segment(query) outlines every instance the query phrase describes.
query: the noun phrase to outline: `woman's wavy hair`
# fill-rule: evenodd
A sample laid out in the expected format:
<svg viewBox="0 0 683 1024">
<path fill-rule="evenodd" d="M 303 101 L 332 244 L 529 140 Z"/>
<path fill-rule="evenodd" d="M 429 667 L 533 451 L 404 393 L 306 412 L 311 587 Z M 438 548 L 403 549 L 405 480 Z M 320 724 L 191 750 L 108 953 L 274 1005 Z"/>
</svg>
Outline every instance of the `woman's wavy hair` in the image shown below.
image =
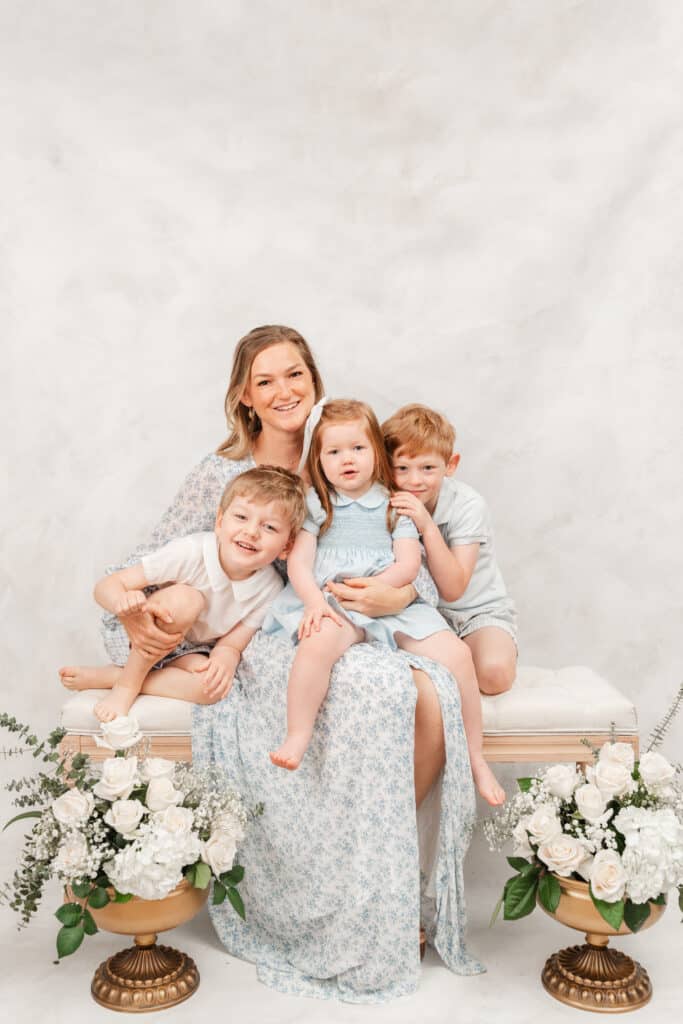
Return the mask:
<svg viewBox="0 0 683 1024">
<path fill-rule="evenodd" d="M 218 455 L 235 460 L 244 458 L 250 453 L 255 439 L 261 430 L 260 418 L 242 403 L 242 397 L 249 382 L 254 359 L 264 350 L 279 343 L 291 343 L 297 348 L 313 379 L 316 402 L 323 395 L 322 380 L 311 350 L 302 335 L 292 328 L 280 325 L 267 325 L 253 329 L 238 342 L 233 357 L 232 371 L 225 399 L 225 410 L 229 434 L 228 439 L 215 451 Z"/>
<path fill-rule="evenodd" d="M 320 528 L 319 536 L 323 535 L 330 527 L 333 516 L 333 507 L 330 495 L 335 493 L 335 489 L 323 472 L 320 457 L 323 440 L 323 432 L 326 426 L 359 420 L 364 423 L 369 441 L 373 450 L 375 464 L 374 481 L 383 485 L 388 491 L 392 489 L 391 469 L 379 424 L 371 407 L 364 402 L 348 399 L 338 399 L 327 402 L 323 407 L 320 419 L 312 434 L 306 466 L 311 482 L 317 493 L 326 517 Z M 394 527 L 396 517 L 390 506 L 387 506 L 387 527 L 391 533 Z"/>
</svg>

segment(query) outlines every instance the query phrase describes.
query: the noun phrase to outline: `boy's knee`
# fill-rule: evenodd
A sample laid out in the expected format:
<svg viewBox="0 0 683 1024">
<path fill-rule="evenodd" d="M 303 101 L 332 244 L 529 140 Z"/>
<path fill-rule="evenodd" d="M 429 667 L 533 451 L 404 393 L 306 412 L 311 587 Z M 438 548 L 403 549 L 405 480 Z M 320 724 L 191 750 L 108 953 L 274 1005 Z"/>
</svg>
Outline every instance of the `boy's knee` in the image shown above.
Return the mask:
<svg viewBox="0 0 683 1024">
<path fill-rule="evenodd" d="M 204 609 L 206 601 L 203 595 L 198 589 L 186 584 L 175 584 L 171 587 L 167 588 L 166 593 L 159 597 L 159 603 L 167 606 L 174 619 L 173 623 L 158 622 L 161 628 L 168 632 L 177 632 L 180 627 L 192 625 Z"/>
<path fill-rule="evenodd" d="M 515 667 L 503 662 L 492 661 L 478 667 L 477 676 L 480 691 L 487 695 L 497 695 L 508 691 L 514 682 L 515 674 Z"/>
</svg>

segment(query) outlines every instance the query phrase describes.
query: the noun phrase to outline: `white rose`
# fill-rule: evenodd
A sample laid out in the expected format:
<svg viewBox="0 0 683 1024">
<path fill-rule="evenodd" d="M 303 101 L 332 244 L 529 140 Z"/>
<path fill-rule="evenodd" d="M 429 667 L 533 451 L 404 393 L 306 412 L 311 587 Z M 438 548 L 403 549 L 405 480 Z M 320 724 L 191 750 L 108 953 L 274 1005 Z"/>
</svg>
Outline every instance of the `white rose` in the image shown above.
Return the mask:
<svg viewBox="0 0 683 1024">
<path fill-rule="evenodd" d="M 600 750 L 599 757 L 599 762 L 618 764 L 626 768 L 630 776 L 634 768 L 635 760 L 634 749 L 630 744 L 619 742 L 615 743 L 605 743 Z"/>
<path fill-rule="evenodd" d="M 88 867 L 87 863 L 89 851 L 87 841 L 81 833 L 77 832 L 70 834 L 61 844 L 54 862 L 54 867 L 57 873 L 71 880 L 81 877 Z"/>
<path fill-rule="evenodd" d="M 161 811 L 173 805 L 181 803 L 184 797 L 182 793 L 174 788 L 172 781 L 164 776 L 160 778 L 153 778 L 148 785 L 146 797 L 146 801 L 147 805 L 151 811 Z"/>
<path fill-rule="evenodd" d="M 538 847 L 537 855 L 551 870 L 562 876 L 567 877 L 579 869 L 588 856 L 586 850 L 579 840 L 572 836 L 564 834 L 560 834 Z"/>
<path fill-rule="evenodd" d="M 513 830 L 512 837 L 515 843 L 514 850 L 514 855 L 529 858 L 533 857 L 533 851 L 530 845 L 526 825 L 527 819 L 523 818 L 517 824 Z"/>
<path fill-rule="evenodd" d="M 562 832 L 561 823 L 555 809 L 552 804 L 541 804 L 536 809 L 526 820 L 526 829 L 532 841 L 537 845 L 548 842 Z"/>
<path fill-rule="evenodd" d="M 564 800 L 570 799 L 579 781 L 576 770 L 565 765 L 553 765 L 545 774 L 544 778 L 544 782 L 551 794 Z"/>
<path fill-rule="evenodd" d="M 166 809 L 155 814 L 155 818 L 166 831 L 173 835 L 182 835 L 188 833 L 192 828 L 194 821 L 194 815 L 192 809 L 170 805 Z"/>
<path fill-rule="evenodd" d="M 639 767 L 641 778 L 647 788 L 656 792 L 669 786 L 675 777 L 675 769 L 662 755 L 656 752 L 646 752 L 640 760 Z"/>
<path fill-rule="evenodd" d="M 104 817 L 104 821 L 125 837 L 130 836 L 136 829 L 141 820 L 145 810 L 144 806 L 140 801 L 123 799 L 115 801 L 108 810 Z"/>
<path fill-rule="evenodd" d="M 73 787 L 52 802 L 52 813 L 59 823 L 64 826 L 72 826 L 81 824 L 89 818 L 94 806 L 94 798 L 92 793 L 88 791 L 82 791 L 75 787 Z"/>
<path fill-rule="evenodd" d="M 113 721 L 101 723 L 101 729 L 102 737 L 95 736 L 95 741 L 98 746 L 114 750 L 125 750 L 135 745 L 142 737 L 137 719 L 133 716 L 117 716 Z"/>
<path fill-rule="evenodd" d="M 155 757 L 148 757 L 141 762 L 140 769 L 140 776 L 144 782 L 149 782 L 154 778 L 168 778 L 172 780 L 174 776 L 176 766 L 176 762 L 168 759 Z"/>
<path fill-rule="evenodd" d="M 590 882 L 593 895 L 598 899 L 611 903 L 620 900 L 624 894 L 627 877 L 620 856 L 615 850 L 603 850 L 595 854 L 590 874 Z"/>
<path fill-rule="evenodd" d="M 592 823 L 596 822 L 602 817 L 605 812 L 606 806 L 606 801 L 605 797 L 599 788 L 590 782 L 576 788 L 574 795 L 578 810 L 582 817 L 587 821 Z"/>
<path fill-rule="evenodd" d="M 631 770 L 625 765 L 616 760 L 600 760 L 595 768 L 594 781 L 606 800 L 623 796 L 633 791 L 635 784 L 631 774 Z M 611 746 L 628 746 L 624 744 L 614 744 Z"/>
<path fill-rule="evenodd" d="M 93 791 L 96 796 L 111 801 L 128 798 L 138 781 L 137 770 L 137 757 L 118 757 L 106 759 L 102 765 L 101 777 L 97 784 L 93 787 Z"/>
<path fill-rule="evenodd" d="M 210 866 L 213 873 L 218 876 L 232 867 L 236 851 L 236 843 L 226 832 L 213 832 L 208 841 L 201 843 L 201 859 Z"/>
</svg>

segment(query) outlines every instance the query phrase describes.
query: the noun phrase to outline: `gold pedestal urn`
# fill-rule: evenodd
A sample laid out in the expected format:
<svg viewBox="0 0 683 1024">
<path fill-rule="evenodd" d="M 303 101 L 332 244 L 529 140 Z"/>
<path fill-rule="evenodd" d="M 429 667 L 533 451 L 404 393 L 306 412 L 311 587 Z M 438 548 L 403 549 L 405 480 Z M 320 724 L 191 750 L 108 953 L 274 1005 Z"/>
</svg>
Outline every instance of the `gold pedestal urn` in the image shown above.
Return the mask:
<svg viewBox="0 0 683 1024">
<path fill-rule="evenodd" d="M 633 934 L 624 923 L 617 932 L 601 916 L 593 904 L 587 883 L 557 876 L 561 890 L 560 902 L 554 913 L 542 909 L 563 924 L 586 933 L 586 944 L 566 948 L 548 958 L 542 972 L 542 982 L 546 990 L 559 1001 L 577 1008 L 601 1012 L 622 1012 L 638 1009 L 651 999 L 652 987 L 647 971 L 638 963 L 623 953 L 608 947 L 610 936 Z M 641 931 L 657 922 L 666 906 L 650 903 L 650 914 L 642 926 Z"/>
<path fill-rule="evenodd" d="M 134 936 L 135 945 L 110 957 L 97 968 L 91 986 L 92 995 L 96 1001 L 107 1008 L 127 1012 L 148 1012 L 173 1006 L 190 997 L 199 985 L 199 973 L 193 960 L 181 951 L 156 943 L 157 933 L 168 930 L 192 918 L 202 907 L 208 897 L 208 889 L 197 889 L 184 880 L 166 898 L 159 900 L 144 900 L 136 897 L 125 903 L 112 902 L 98 910 L 90 908 L 98 927 L 114 933 Z"/>
</svg>

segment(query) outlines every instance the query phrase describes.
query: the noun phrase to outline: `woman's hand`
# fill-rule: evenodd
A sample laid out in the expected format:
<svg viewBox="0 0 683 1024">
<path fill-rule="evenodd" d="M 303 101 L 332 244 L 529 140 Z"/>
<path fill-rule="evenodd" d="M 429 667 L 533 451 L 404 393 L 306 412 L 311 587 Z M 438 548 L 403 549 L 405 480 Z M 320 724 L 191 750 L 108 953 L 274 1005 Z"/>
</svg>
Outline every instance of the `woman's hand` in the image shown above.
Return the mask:
<svg viewBox="0 0 683 1024">
<path fill-rule="evenodd" d="M 347 579 L 342 583 L 330 581 L 325 588 L 333 595 L 344 609 L 359 612 L 373 618 L 400 612 L 417 598 L 415 587 L 411 584 L 398 588 L 381 582 L 372 577 Z"/>
<path fill-rule="evenodd" d="M 183 639 L 183 632 L 169 632 L 160 628 L 156 621 L 157 615 L 163 621 L 170 624 L 172 620 L 169 611 L 153 601 L 146 601 L 143 609 L 134 613 L 124 615 L 120 619 L 129 638 L 131 646 L 147 656 L 152 657 L 157 661 L 171 653 Z"/>
<path fill-rule="evenodd" d="M 321 626 L 322 618 L 329 618 L 339 626 L 343 626 L 343 619 L 324 599 L 316 603 L 305 606 L 303 617 L 298 630 L 298 640 L 310 636 L 312 629 L 319 633 Z"/>
</svg>

